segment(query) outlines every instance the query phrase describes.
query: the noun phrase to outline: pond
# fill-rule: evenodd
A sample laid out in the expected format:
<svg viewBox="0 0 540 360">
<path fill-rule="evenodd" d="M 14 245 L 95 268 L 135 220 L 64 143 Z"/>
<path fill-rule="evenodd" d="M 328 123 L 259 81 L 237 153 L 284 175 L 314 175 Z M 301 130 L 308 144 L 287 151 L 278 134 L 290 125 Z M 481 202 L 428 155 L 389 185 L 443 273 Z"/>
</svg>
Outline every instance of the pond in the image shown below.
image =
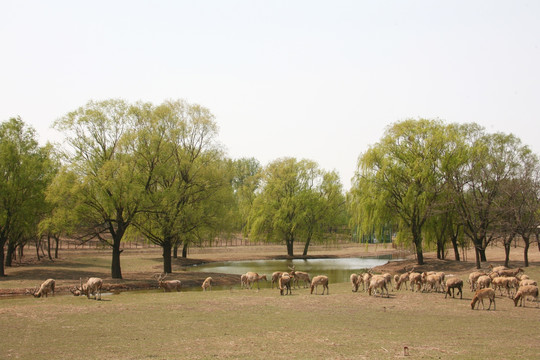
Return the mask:
<svg viewBox="0 0 540 360">
<path fill-rule="evenodd" d="M 256 260 L 236 261 L 218 262 L 186 267 L 184 270 L 191 271 L 236 274 L 240 275 L 250 271 L 257 272 L 259 275 L 266 274 L 268 282 L 265 286 L 261 283 L 261 287 L 269 287 L 272 273 L 276 271 L 285 271 L 290 272 L 289 267 L 295 266 L 296 271 L 303 271 L 309 273 L 310 277 L 318 275 L 328 275 L 330 283 L 348 282 L 351 274 L 385 264 L 392 260 L 392 255 L 382 255 L 382 256 L 366 258 L 331 258 L 309 259 L 301 259 L 287 260 L 283 259 L 269 260 Z"/>
</svg>

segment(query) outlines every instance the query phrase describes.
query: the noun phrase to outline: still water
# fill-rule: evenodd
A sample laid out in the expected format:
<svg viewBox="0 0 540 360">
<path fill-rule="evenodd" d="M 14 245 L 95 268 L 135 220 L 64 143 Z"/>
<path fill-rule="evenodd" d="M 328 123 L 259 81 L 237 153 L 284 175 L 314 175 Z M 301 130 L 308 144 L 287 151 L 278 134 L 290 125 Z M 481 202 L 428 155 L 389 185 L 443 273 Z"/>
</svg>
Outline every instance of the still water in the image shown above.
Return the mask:
<svg viewBox="0 0 540 360">
<path fill-rule="evenodd" d="M 190 271 L 222 273 L 241 275 L 249 271 L 257 272 L 259 275 L 266 274 L 270 285 L 272 273 L 276 271 L 285 271 L 290 272 L 289 267 L 295 266 L 296 271 L 303 271 L 309 273 L 310 277 L 318 275 L 328 275 L 330 283 L 348 282 L 351 273 L 360 272 L 365 269 L 369 269 L 378 266 L 383 265 L 392 260 L 392 255 L 385 255 L 383 256 L 368 258 L 345 258 L 301 259 L 287 260 L 283 259 L 273 260 L 262 260 L 232 261 L 202 264 L 202 265 L 186 267 L 185 270 Z"/>
</svg>

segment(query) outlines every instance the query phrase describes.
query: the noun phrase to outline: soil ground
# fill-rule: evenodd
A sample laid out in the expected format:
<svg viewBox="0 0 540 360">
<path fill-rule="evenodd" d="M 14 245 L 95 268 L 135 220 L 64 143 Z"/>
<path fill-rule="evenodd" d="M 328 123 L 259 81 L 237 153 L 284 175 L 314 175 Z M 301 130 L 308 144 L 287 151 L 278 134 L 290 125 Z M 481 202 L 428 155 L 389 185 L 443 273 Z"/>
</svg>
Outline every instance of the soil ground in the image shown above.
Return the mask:
<svg viewBox="0 0 540 360">
<path fill-rule="evenodd" d="M 25 256 L 22 261 L 15 263 L 13 267 L 6 268 L 7 277 L 0 278 L 0 296 L 22 295 L 30 288 L 38 284 L 46 278 L 55 278 L 57 282 L 57 293 L 66 293 L 80 282 L 80 278 L 98 276 L 103 278 L 106 291 L 119 291 L 156 288 L 155 274 L 161 272 L 162 266 L 160 248 L 148 248 L 125 251 L 121 258 L 122 264 L 141 259 L 146 261 L 129 266 L 123 266 L 123 279 L 111 279 L 107 261 L 110 265 L 110 252 L 106 250 L 77 250 L 73 249 L 61 251 L 59 259 L 37 261 L 35 256 Z M 435 253 L 429 252 L 424 253 L 424 265 L 418 267 L 414 254 L 403 250 L 395 249 L 388 245 L 342 244 L 331 246 L 313 246 L 306 258 L 323 258 L 368 257 L 392 254 L 394 258 L 405 259 L 401 261 L 393 261 L 373 269 L 376 272 L 388 272 L 392 274 L 399 274 L 409 270 L 414 266 L 416 271 L 442 271 L 448 274 L 462 275 L 467 274 L 476 269 L 473 250 L 465 252 L 466 261 L 453 261 L 453 253 L 449 253 L 446 260 L 438 260 Z M 169 279 L 181 279 L 184 287 L 199 287 L 207 276 L 212 276 L 216 285 L 231 286 L 239 284 L 239 275 L 212 273 L 201 273 L 184 270 L 186 266 L 211 262 L 287 258 L 284 247 L 275 245 L 259 245 L 257 246 L 242 246 L 197 248 L 191 249 L 187 258 L 173 259 L 173 273 L 168 276 Z M 495 266 L 504 264 L 504 251 L 501 247 L 493 246 L 486 250 L 488 262 L 481 265 L 486 268 L 491 264 Z M 509 267 L 523 267 L 523 247 L 512 248 Z M 100 259 L 105 266 L 96 267 L 96 271 L 88 272 L 88 267 L 84 264 L 79 263 L 79 259 L 88 259 L 94 257 Z M 529 266 L 540 266 L 540 252 L 536 246 L 531 246 L 529 253 Z"/>
</svg>

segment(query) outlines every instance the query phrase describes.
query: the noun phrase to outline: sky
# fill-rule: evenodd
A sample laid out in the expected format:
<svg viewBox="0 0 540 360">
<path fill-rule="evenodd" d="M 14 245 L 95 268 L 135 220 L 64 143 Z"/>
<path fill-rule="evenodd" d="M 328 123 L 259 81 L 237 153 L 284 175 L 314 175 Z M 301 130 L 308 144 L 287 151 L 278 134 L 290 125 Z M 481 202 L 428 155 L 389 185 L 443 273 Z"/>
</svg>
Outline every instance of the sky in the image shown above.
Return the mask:
<svg viewBox="0 0 540 360">
<path fill-rule="evenodd" d="M 335 170 L 340 174 L 344 188 L 348 189 L 360 155 L 383 137 L 385 130 L 395 122 L 412 118 L 440 119 L 450 123 L 478 123 L 491 132 L 513 133 L 539 155 L 540 112 L 540 1 L 455 0 L 307 1 L 216 0 L 200 1 L 54 1 L 0 0 L 0 122 L 18 115 L 37 131 L 40 143 L 62 142 L 62 136 L 50 127 L 54 121 L 90 101 L 120 98 L 130 102 L 147 101 L 157 104 L 169 99 L 183 99 L 206 107 L 214 114 L 219 130 L 218 138 L 231 158 L 255 157 L 263 166 L 284 156 L 316 161 L 323 170 Z"/>
</svg>

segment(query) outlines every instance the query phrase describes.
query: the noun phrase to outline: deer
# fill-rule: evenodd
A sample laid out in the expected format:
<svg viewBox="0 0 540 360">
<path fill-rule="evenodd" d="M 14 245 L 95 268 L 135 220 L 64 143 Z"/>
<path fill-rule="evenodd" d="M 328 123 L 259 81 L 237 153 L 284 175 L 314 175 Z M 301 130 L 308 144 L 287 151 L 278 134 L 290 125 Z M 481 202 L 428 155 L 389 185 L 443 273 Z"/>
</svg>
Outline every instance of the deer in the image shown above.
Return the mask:
<svg viewBox="0 0 540 360">
<path fill-rule="evenodd" d="M 273 290 L 274 283 L 276 283 L 276 285 L 284 272 L 280 271 L 276 271 L 278 272 L 273 272 L 271 279 L 271 284 Z"/>
<path fill-rule="evenodd" d="M 267 279 L 266 275 L 259 275 L 258 273 L 252 272 L 248 272 L 244 275 L 246 275 L 246 280 L 248 281 L 246 283 L 248 288 L 251 289 L 252 287 L 252 285 L 255 281 L 257 284 L 257 289 L 260 290 L 259 284 L 259 280 L 263 280 L 267 281 Z"/>
<path fill-rule="evenodd" d="M 170 280 L 164 281 L 168 274 L 167 273 L 163 273 L 161 274 L 157 274 L 158 287 L 164 289 L 164 292 L 172 292 L 170 291 L 175 290 L 180 293 L 181 287 L 181 281 L 179 280 Z M 156 275 L 153 276 L 156 277 Z"/>
<path fill-rule="evenodd" d="M 32 291 L 32 295 L 37 298 L 44 296 L 44 297 L 48 297 L 48 293 L 51 291 L 54 297 L 55 287 L 55 280 L 53 279 L 47 279 L 40 285 L 42 286 L 37 287 Z"/>
<path fill-rule="evenodd" d="M 300 271 L 296 271 L 295 269 L 295 265 L 292 266 L 294 267 L 287 267 L 291 270 L 290 274 L 292 278 L 293 276 L 293 286 L 296 290 L 296 286 L 300 287 L 299 286 L 299 280 L 302 280 L 304 283 L 304 288 L 308 288 L 308 284 L 312 283 L 308 273 Z"/>
<path fill-rule="evenodd" d="M 101 294 L 103 282 L 102 278 L 90 277 L 84 285 L 82 281 L 82 278 L 80 278 L 80 287 L 76 287 L 70 290 L 75 296 L 79 296 L 86 295 L 89 300 L 91 294 L 97 300 L 101 300 Z"/>
<path fill-rule="evenodd" d="M 317 294 L 317 289 L 318 285 L 323 285 L 323 289 L 322 294 L 323 296 L 326 289 L 326 294 L 329 295 L 329 289 L 328 284 L 329 280 L 327 276 L 323 275 L 320 275 L 313 277 L 311 284 L 311 294 L 313 294 L 313 290 L 315 289 L 315 293 Z"/>
<path fill-rule="evenodd" d="M 280 295 L 284 295 L 284 291 L 286 291 L 285 295 L 292 295 L 291 284 L 292 278 L 290 274 L 286 272 L 284 272 L 279 278 L 278 282 L 280 293 Z"/>
<path fill-rule="evenodd" d="M 204 281 L 202 285 L 201 286 L 204 292 L 205 291 L 208 287 L 210 291 L 212 288 L 212 284 L 213 280 L 212 277 L 207 277 Z"/>
</svg>

